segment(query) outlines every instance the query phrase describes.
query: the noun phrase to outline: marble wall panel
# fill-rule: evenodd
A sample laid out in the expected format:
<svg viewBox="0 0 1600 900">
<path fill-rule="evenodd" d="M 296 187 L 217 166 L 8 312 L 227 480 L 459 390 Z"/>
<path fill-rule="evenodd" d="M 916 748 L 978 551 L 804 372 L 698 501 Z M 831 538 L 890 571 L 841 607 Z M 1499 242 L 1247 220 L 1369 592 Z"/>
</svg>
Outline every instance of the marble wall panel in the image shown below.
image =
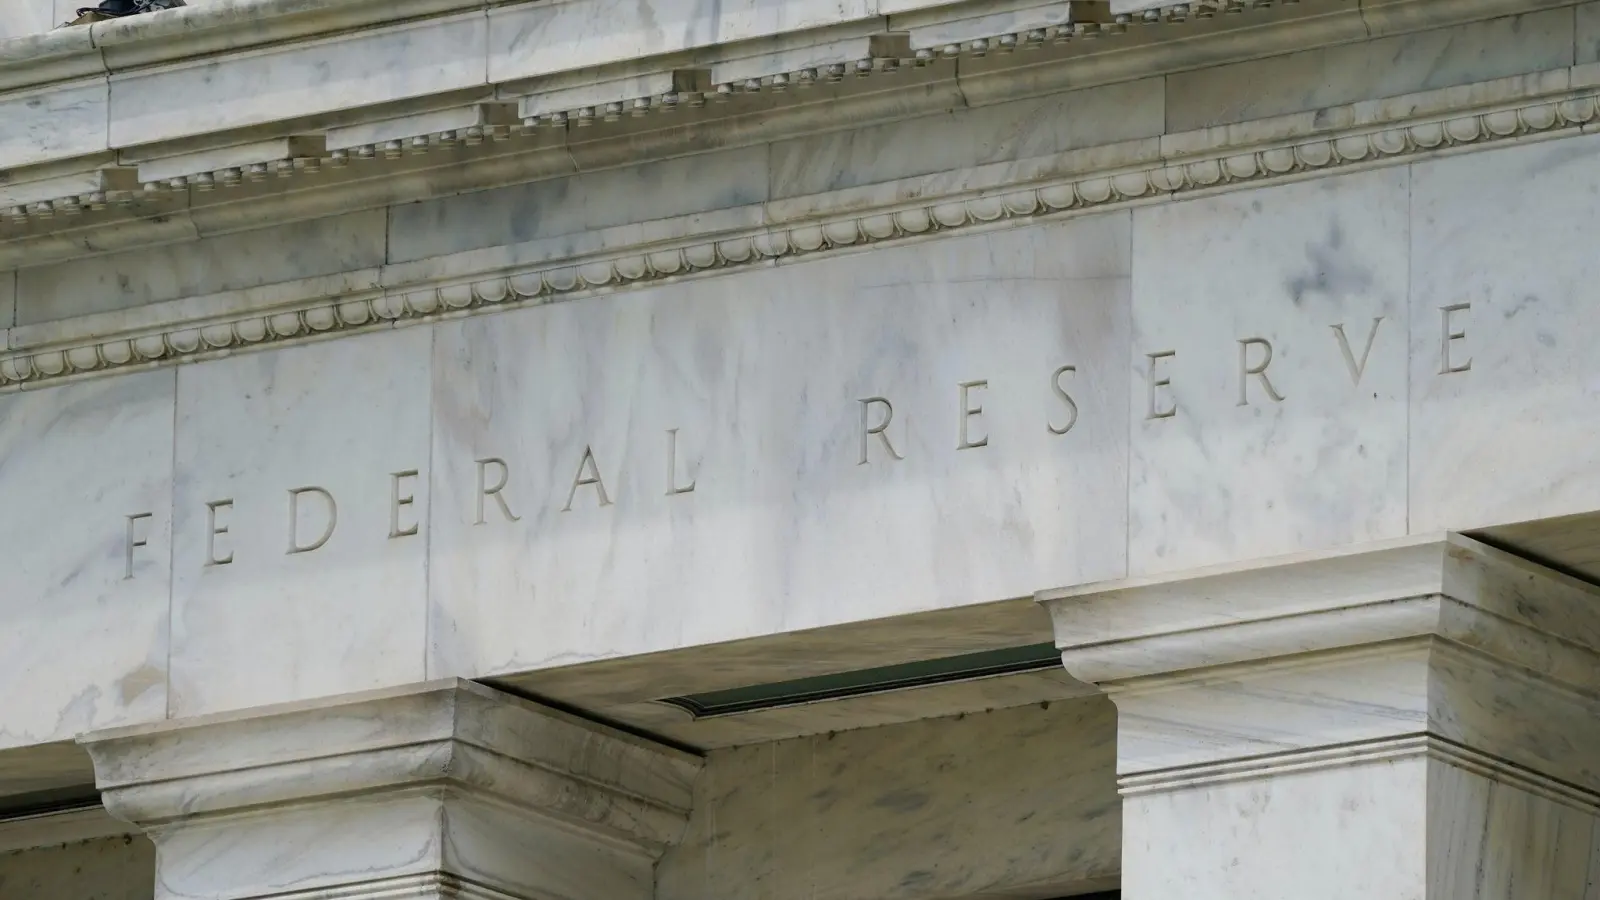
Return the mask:
<svg viewBox="0 0 1600 900">
<path fill-rule="evenodd" d="M 429 330 L 416 328 L 203 363 L 179 371 L 173 561 L 172 715 L 183 716 L 406 683 L 423 680 L 425 540 L 418 527 L 427 507 Z"/>
<path fill-rule="evenodd" d="M 109 140 L 120 147 L 382 103 L 484 84 L 484 49 L 487 23 L 481 10 L 445 18 L 432 18 L 324 40 L 300 42 L 116 75 L 110 79 Z"/>
<path fill-rule="evenodd" d="M 665 900 L 717 897 L 761 897 L 770 900 L 919 900 L 930 897 L 983 896 L 1053 896 L 1113 885 L 1120 869 L 1120 806 L 1114 774 L 1115 710 L 1106 699 L 1093 698 L 809 737 L 711 752 L 697 785 L 691 820 L 682 844 L 667 853 L 658 867 L 656 897 Z"/>
<path fill-rule="evenodd" d="M 393 206 L 389 226 L 389 263 L 399 263 L 466 250 L 517 243 L 662 218 L 759 203 L 767 199 L 766 147 L 753 147 L 577 175 Z"/>
<path fill-rule="evenodd" d="M 605 62 L 655 55 L 721 43 L 727 43 L 863 19 L 876 13 L 876 0 L 727 0 L 715 3 L 692 0 L 565 0 L 494 8 L 489 11 L 489 77 L 493 82 L 593 67 Z"/>
<path fill-rule="evenodd" d="M 6 125 L 0 129 L 0 170 L 19 167 L 51 159 L 87 154 L 105 150 L 108 146 L 106 117 L 108 94 L 107 82 L 103 78 L 55 85 L 40 90 L 19 92 L 0 96 L 0 121 Z"/>
<path fill-rule="evenodd" d="M 432 675 L 488 675 L 1028 595 L 1041 586 L 1117 577 L 1123 572 L 1127 378 L 1119 349 L 1126 346 L 1128 217 L 1115 214 L 1068 223 L 933 242 L 441 324 L 437 330 L 430 574 Z"/>
<path fill-rule="evenodd" d="M 1575 56 L 1574 63 L 1578 65 L 1600 62 L 1600 2 L 1587 2 L 1574 7 L 1575 25 Z"/>
<path fill-rule="evenodd" d="M 207 238 L 198 241 L 154 247 L 20 270 L 18 274 L 18 324 L 26 325 L 175 299 L 378 266 L 384 261 L 385 211 L 370 210 L 258 230 Z"/>
<path fill-rule="evenodd" d="M 1026 159 L 1125 140 L 1159 135 L 1163 128 L 1163 79 L 1156 78 L 1057 94 L 1047 97 L 951 111 L 906 121 L 869 126 L 777 142 L 771 146 L 772 198 L 793 197 L 992 163 Z"/>
<path fill-rule="evenodd" d="M 0 683 L 7 685 L 4 713 L 0 715 L 0 748 L 71 739 L 85 730 L 160 719 L 166 713 L 166 686 L 174 373 L 165 370 L 0 397 L 0 494 L 6 511 L 0 521 Z"/>
<path fill-rule="evenodd" d="M 1130 796 L 1124 801 L 1122 891 L 1129 898 L 1184 898 L 1190 900 L 1293 897 L 1297 900 L 1345 900 L 1356 897 L 1472 897 L 1431 892 L 1427 885 L 1427 857 L 1430 838 L 1427 796 L 1427 760 L 1417 758 L 1208 784 L 1201 787 Z"/>
<path fill-rule="evenodd" d="M 1564 8 L 1355 43 L 1299 51 L 1287 55 L 1209 68 L 1167 77 L 1167 124 L 1169 131 L 1182 131 L 1385 97 L 1564 67 L 1573 64 L 1573 10 Z"/>
<path fill-rule="evenodd" d="M 1413 531 L 1469 528 L 1600 509 L 1600 468 L 1595 465 L 1600 439 L 1600 320 L 1593 313 L 1593 287 L 1600 274 L 1592 236 L 1600 221 L 1594 198 L 1600 194 L 1600 136 L 1583 137 L 1433 161 L 1413 166 L 1411 270 L 1411 515 Z"/>
<path fill-rule="evenodd" d="M 24 900 L 153 900 L 155 889 L 155 845 L 142 836 L 117 836 L 0 854 L 0 897 Z"/>
<path fill-rule="evenodd" d="M 1403 535 L 1406 531 L 1407 171 L 1396 168 L 1150 207 L 1134 212 L 1133 384 L 1129 408 L 1131 432 L 1129 562 L 1132 573 L 1150 573 Z"/>
</svg>

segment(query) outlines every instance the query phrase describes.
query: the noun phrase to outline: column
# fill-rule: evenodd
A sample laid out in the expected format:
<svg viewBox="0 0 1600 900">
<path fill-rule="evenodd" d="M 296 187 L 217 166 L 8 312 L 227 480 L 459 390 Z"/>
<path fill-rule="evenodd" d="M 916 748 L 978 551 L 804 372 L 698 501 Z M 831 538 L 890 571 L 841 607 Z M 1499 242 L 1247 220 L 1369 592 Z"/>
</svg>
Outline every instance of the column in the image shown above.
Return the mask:
<svg viewBox="0 0 1600 900">
<path fill-rule="evenodd" d="M 1590 900 L 1600 895 L 1600 593 L 1591 586 L 1463 537 L 1451 536 L 1203 572 L 1193 578 L 1148 580 L 1042 594 L 1068 672 L 1105 690 L 1118 708 L 1118 776 L 1123 799 L 1123 897 L 1127 900 Z"/>
<path fill-rule="evenodd" d="M 399 689 L 95 733 L 80 739 L 92 756 L 106 807 L 113 815 L 140 826 L 157 845 L 156 899 L 433 900 L 648 900 L 653 891 L 653 864 L 684 830 L 699 759 L 469 682 L 448 680 Z"/>
</svg>

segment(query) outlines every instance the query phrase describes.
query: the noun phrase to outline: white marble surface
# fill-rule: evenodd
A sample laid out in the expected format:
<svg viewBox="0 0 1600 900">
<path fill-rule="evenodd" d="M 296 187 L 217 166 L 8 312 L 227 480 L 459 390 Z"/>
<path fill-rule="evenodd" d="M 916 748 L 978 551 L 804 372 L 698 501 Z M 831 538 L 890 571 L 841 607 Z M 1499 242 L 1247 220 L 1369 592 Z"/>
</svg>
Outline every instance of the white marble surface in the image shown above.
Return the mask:
<svg viewBox="0 0 1600 900">
<path fill-rule="evenodd" d="M 1131 900 L 1279 900 L 1344 900 L 1351 897 L 1459 898 L 1463 900 L 1592 900 L 1600 895 L 1600 821 L 1585 803 L 1567 801 L 1421 755 L 1351 767 L 1275 773 L 1270 777 L 1129 797 L 1124 804 L 1123 895 Z"/>
<path fill-rule="evenodd" d="M 738 0 L 710 4 L 702 0 L 628 0 L 565 0 L 494 8 L 489 11 L 488 70 L 491 81 L 524 78 L 591 67 L 600 62 L 677 52 L 719 43 L 730 43 L 866 19 L 877 12 L 876 0 Z"/>
<path fill-rule="evenodd" d="M 396 264 L 463 251 L 573 235 L 609 227 L 759 204 L 768 198 L 767 148 L 756 146 L 457 195 L 391 207 L 388 228 L 387 261 Z M 580 239 L 567 252 L 584 252 Z M 760 224 L 753 215 L 747 225 Z"/>
<path fill-rule="evenodd" d="M 1347 900 L 1357 897 L 1422 899 L 1439 896 L 1427 890 L 1429 833 L 1426 759 L 1416 758 L 1357 767 L 1329 769 L 1129 797 L 1123 807 L 1122 895 L 1130 900 Z"/>
<path fill-rule="evenodd" d="M 205 238 L 197 241 L 109 254 L 90 259 L 22 269 L 18 273 L 18 293 L 28 300 L 18 311 L 18 324 L 26 325 L 134 307 L 157 302 L 252 288 L 273 283 L 376 267 L 385 262 L 385 211 L 370 210 L 248 232 Z"/>
<path fill-rule="evenodd" d="M 482 10 L 367 30 L 333 40 L 305 41 L 115 74 L 110 77 L 109 134 L 113 146 L 126 146 L 370 105 L 393 102 L 485 84 L 484 49 L 487 24 Z"/>
<path fill-rule="evenodd" d="M 663 849 L 681 836 L 699 759 L 472 684 L 448 679 L 397 690 L 96 733 L 85 738 L 106 805 L 113 814 L 147 828 L 159 847 L 157 879 L 163 900 L 339 895 L 344 896 L 427 895 L 457 879 L 518 897 L 562 897 L 580 900 L 650 897 L 652 865 Z"/>
<path fill-rule="evenodd" d="M 117 836 L 0 854 L 0 896 L 27 900 L 153 900 L 155 887 L 155 846 L 143 836 Z"/>
<path fill-rule="evenodd" d="M 172 715 L 181 716 L 410 682 L 423 679 L 425 538 L 418 534 L 391 538 L 392 473 L 415 471 L 419 476 L 401 480 L 400 528 L 407 532 L 427 511 L 429 332 L 411 329 L 200 364 L 179 371 L 173 561 Z M 336 527 L 324 546 L 308 552 L 290 553 L 290 490 L 314 486 L 330 491 L 337 505 Z M 314 544 L 327 526 L 324 497 L 308 492 L 298 500 L 298 546 Z M 208 549 L 217 560 L 232 556 L 232 563 L 208 566 Z M 212 517 L 207 503 L 232 500 Z M 212 525 L 229 530 L 207 542 Z"/>
<path fill-rule="evenodd" d="M 1168 78 L 1167 125 L 1172 132 L 1226 124 L 1303 110 L 1312 110 L 1371 98 L 1388 97 L 1519 74 L 1560 68 L 1573 64 L 1574 14 L 1569 7 L 1297 52 L 1173 75 Z"/>
<path fill-rule="evenodd" d="M 0 517 L 0 550 L 4 584 L 0 601 L 0 680 L 9 686 L 0 715 L 0 749 L 68 739 L 87 729 L 160 718 L 167 710 L 166 688 L 174 372 L 168 371 L 0 397 L 0 494 L 9 513 Z"/>
<path fill-rule="evenodd" d="M 1406 534 L 1407 171 L 1392 169 L 1145 208 L 1134 211 L 1133 383 L 1128 408 L 1131 430 L 1129 572 L 1141 574 L 1400 536 Z"/>
<path fill-rule="evenodd" d="M 657 900 L 688 900 L 710 896 L 770 898 L 774 900 L 902 900 L 946 896 L 1056 896 L 1114 885 L 1119 868 L 1120 804 L 1113 777 L 1115 713 L 1103 697 L 859 730 L 711 752 L 698 786 L 693 814 L 683 843 L 668 852 L 657 869 Z"/>
<path fill-rule="evenodd" d="M 1600 274 L 1600 264 L 1584 237 L 1600 220 L 1590 199 L 1600 190 L 1600 137 L 1582 137 L 1415 165 L 1413 186 L 1411 402 L 1413 441 L 1410 469 L 1411 519 L 1413 529 L 1462 529 L 1593 510 L 1600 504 L 1600 472 L 1594 450 L 1600 431 L 1600 359 L 1591 349 L 1600 338 L 1600 323 L 1591 313 L 1590 286 Z M 1450 342 L 1450 360 L 1442 356 L 1446 332 L 1443 307 L 1469 305 L 1451 314 L 1449 331 L 1466 335 Z"/>
<path fill-rule="evenodd" d="M 771 196 L 786 198 L 877 183 L 904 177 L 950 171 L 966 175 L 966 167 L 1047 156 L 1081 148 L 1159 135 L 1164 129 L 1164 79 L 1154 78 L 975 108 L 962 108 L 906 121 L 876 124 L 776 142 L 770 148 Z"/>
<path fill-rule="evenodd" d="M 442 324 L 435 345 L 430 674 L 479 676 L 856 621 L 1026 594 L 1038 583 L 1077 583 L 1121 574 L 1125 383 L 1116 348 L 1125 345 L 1127 217 L 1115 215 L 1052 226 L 943 241 Z M 988 446 L 959 449 L 960 383 L 986 380 L 968 391 L 970 444 L 988 436 Z M 1064 435 L 1072 410 L 1052 387 L 1052 374 L 1067 364 L 1078 369 L 1059 378 L 1078 405 L 1078 419 Z M 876 396 L 894 404 L 887 439 L 862 432 L 863 408 L 876 428 L 884 411 Z M 672 428 L 677 442 L 670 485 L 667 467 Z"/>
</svg>

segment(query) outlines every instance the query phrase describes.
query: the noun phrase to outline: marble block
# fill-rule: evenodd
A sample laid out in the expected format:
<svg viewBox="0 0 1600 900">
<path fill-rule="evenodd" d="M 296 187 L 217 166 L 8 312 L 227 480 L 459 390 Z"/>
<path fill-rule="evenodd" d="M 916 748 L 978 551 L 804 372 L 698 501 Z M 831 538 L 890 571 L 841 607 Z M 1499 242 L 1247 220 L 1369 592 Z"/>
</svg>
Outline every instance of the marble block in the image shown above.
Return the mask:
<svg viewBox="0 0 1600 900">
<path fill-rule="evenodd" d="M 174 373 L 169 370 L 0 397 L 0 491 L 7 513 L 0 520 L 0 681 L 7 685 L 5 711 L 0 717 L 0 749 L 68 739 L 86 729 L 159 719 L 167 710 L 168 610 Z"/>
<path fill-rule="evenodd" d="M 1038 585 L 1114 578 L 1123 571 L 1126 375 L 1119 362 L 1126 339 L 1127 216 L 1120 214 L 1034 228 L 938 241 L 440 324 L 435 347 L 430 673 L 478 677 L 1029 595 Z"/>
<path fill-rule="evenodd" d="M 171 714 L 182 716 L 419 681 L 423 679 L 425 542 L 420 528 L 427 509 L 429 331 L 419 328 L 296 347 L 184 367 L 178 375 Z"/>
<path fill-rule="evenodd" d="M 336 39 L 292 42 L 261 49 L 118 73 L 110 77 L 109 132 L 113 145 L 127 146 L 401 100 L 484 84 L 484 51 L 487 22 L 481 10 L 448 17 L 431 18 L 356 32 Z"/>
<path fill-rule="evenodd" d="M 667 160 L 630 167 L 592 172 L 393 206 L 390 211 L 387 251 L 389 263 L 402 263 L 456 252 L 543 239 L 640 222 L 763 203 L 767 198 L 767 147 L 761 146 Z"/>
<path fill-rule="evenodd" d="M 1411 526 L 1414 530 L 1465 529 L 1593 510 L 1600 505 L 1600 356 L 1593 351 L 1600 334 L 1590 295 L 1600 267 L 1587 235 L 1600 224 L 1593 198 L 1600 193 L 1600 136 L 1582 137 L 1421 163 L 1413 167 L 1411 410 L 1413 445 L 1410 467 Z"/>
<path fill-rule="evenodd" d="M 1407 172 L 1396 168 L 1156 206 L 1135 210 L 1132 348 L 1129 569 L 1135 575 L 1399 536 L 1406 533 Z"/>
<path fill-rule="evenodd" d="M 948 111 L 905 121 L 879 123 L 776 142 L 771 145 L 772 197 L 785 198 L 868 185 L 912 176 L 951 171 L 958 178 L 967 167 L 1047 156 L 1072 150 L 1159 135 L 1163 131 L 1164 79 L 1154 78 L 1061 93 L 1053 96 Z"/>
<path fill-rule="evenodd" d="M 322 275 L 331 275 L 380 266 L 384 262 L 386 217 L 384 210 L 370 210 L 251 231 L 23 269 L 17 272 L 20 326 L 130 308 L 152 303 L 220 293 Z"/>
<path fill-rule="evenodd" d="M 0 170 L 16 168 L 48 160 L 103 151 L 109 147 L 106 122 L 108 91 L 106 81 L 102 78 L 55 85 L 37 90 L 0 94 L 0 121 L 6 126 L 0 129 Z"/>
<path fill-rule="evenodd" d="M 707 756 L 684 841 L 664 855 L 657 873 L 656 900 L 698 900 L 705 897 L 762 897 L 771 900 L 919 900 L 930 897 L 1062 896 L 1114 885 L 1119 872 L 1120 806 L 1114 779 L 1115 711 L 1104 698 L 1094 698 L 850 731 L 715 751 Z"/>
<path fill-rule="evenodd" d="M 495 82 L 595 67 L 600 64 L 770 36 L 864 19 L 877 13 L 876 0 L 730 0 L 710 6 L 694 0 L 561 0 L 490 8 L 488 44 L 488 78 Z"/>
</svg>

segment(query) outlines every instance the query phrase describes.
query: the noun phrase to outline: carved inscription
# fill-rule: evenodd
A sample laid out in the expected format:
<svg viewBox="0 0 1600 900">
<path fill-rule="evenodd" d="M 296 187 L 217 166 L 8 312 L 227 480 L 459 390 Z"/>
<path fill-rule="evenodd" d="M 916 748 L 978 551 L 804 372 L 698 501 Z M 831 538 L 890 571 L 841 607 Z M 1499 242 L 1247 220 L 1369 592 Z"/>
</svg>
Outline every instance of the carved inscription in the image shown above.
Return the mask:
<svg viewBox="0 0 1600 900">
<path fill-rule="evenodd" d="M 1264 338 L 1252 337 L 1239 339 L 1239 357 L 1238 406 L 1249 406 L 1248 391 L 1248 379 L 1253 376 L 1259 380 L 1261 386 L 1273 401 L 1281 402 L 1285 399 L 1273 386 L 1267 374 L 1267 369 L 1272 360 L 1273 350 L 1271 343 Z M 1252 348 L 1260 348 L 1256 361 L 1251 362 Z"/>
<path fill-rule="evenodd" d="M 1353 353 L 1343 323 L 1332 325 L 1341 354 L 1354 385 L 1359 386 L 1376 339 L 1379 327 L 1384 317 L 1378 316 L 1373 318 L 1359 361 Z"/>
<path fill-rule="evenodd" d="M 969 426 L 983 411 L 982 403 L 975 403 L 971 397 L 972 393 L 987 389 L 989 383 L 985 380 L 962 382 L 959 386 L 959 398 L 958 437 L 957 450 L 980 448 L 988 445 L 988 435 L 976 438 L 969 435 Z"/>
<path fill-rule="evenodd" d="M 1062 365 L 1051 374 L 1051 386 L 1054 393 L 1065 404 L 1066 414 L 1065 420 L 1059 425 L 1047 421 L 1047 428 L 1051 434 L 1063 435 L 1069 432 L 1077 422 L 1079 411 L 1077 404 L 1061 383 L 1062 376 L 1068 374 L 1075 374 L 1077 370 L 1075 365 Z"/>
<path fill-rule="evenodd" d="M 1441 307 L 1440 375 L 1470 371 L 1472 361 L 1470 357 L 1460 358 L 1453 357 L 1452 348 L 1455 342 L 1466 340 L 1465 324 L 1459 324 L 1455 317 L 1466 314 L 1470 309 L 1470 303 L 1459 303 Z"/>
<path fill-rule="evenodd" d="M 206 566 L 226 565 L 232 563 L 234 557 L 231 551 L 224 557 L 217 557 L 216 537 L 229 533 L 227 524 L 219 524 L 218 519 L 221 512 L 231 510 L 233 506 L 233 500 L 225 499 L 207 503 L 208 514 Z"/>
<path fill-rule="evenodd" d="M 695 488 L 695 481 L 691 478 L 684 484 L 680 485 L 677 479 L 677 441 L 679 428 L 667 429 L 667 496 L 693 492 Z"/>
<path fill-rule="evenodd" d="M 1171 388 L 1171 376 L 1164 374 L 1158 375 L 1158 366 L 1176 356 L 1176 351 L 1168 350 L 1145 354 L 1148 361 L 1147 378 L 1148 396 L 1146 419 L 1149 420 L 1175 417 L 1178 408 L 1175 398 L 1157 396 L 1162 388 Z"/>
<path fill-rule="evenodd" d="M 413 511 L 407 508 L 414 506 L 415 501 L 413 485 L 419 473 L 413 469 L 391 474 L 390 528 L 388 538 L 393 539 L 419 534 L 419 524 L 415 518 L 410 518 L 410 525 L 402 525 L 402 510 L 406 509 L 406 515 L 410 516 Z"/>
<path fill-rule="evenodd" d="M 153 513 L 146 512 L 126 516 L 125 567 L 125 573 L 124 580 L 132 579 L 134 575 L 134 549 L 148 546 L 147 525 L 140 525 L 153 518 Z"/>
<path fill-rule="evenodd" d="M 888 399 L 881 397 L 870 397 L 859 401 L 860 409 L 860 451 L 858 465 L 866 465 L 869 461 L 869 439 L 875 436 L 880 440 L 884 449 L 892 460 L 903 460 L 903 456 L 895 450 L 886 431 L 893 419 L 894 408 Z M 875 416 L 879 418 L 875 425 L 871 423 Z M 875 413 L 874 408 L 880 411 Z"/>
<path fill-rule="evenodd" d="M 565 504 L 562 508 L 563 512 L 571 511 L 580 487 L 593 486 L 596 490 L 599 506 L 604 507 L 612 504 L 605 487 L 591 447 L 586 445 Z"/>
<path fill-rule="evenodd" d="M 323 548 L 334 538 L 339 524 L 339 504 L 332 489 L 314 484 L 287 489 L 287 555 L 311 554 Z M 854 465 L 905 461 L 906 431 L 894 429 L 896 409 L 889 396 L 875 395 L 855 399 L 853 415 L 857 428 Z M 1277 351 L 1272 338 L 1260 334 L 1235 338 L 1237 407 L 1261 402 L 1284 403 L 1287 396 L 1271 369 Z M 470 523 L 476 526 L 522 522 L 515 507 L 529 501 L 525 495 L 513 503 L 512 467 L 503 456 L 484 456 L 474 460 L 476 482 Z M 1008 398 L 991 394 L 990 380 L 978 378 L 954 384 L 955 451 L 989 448 L 992 437 L 986 421 L 991 401 L 1003 408 Z M 584 444 L 565 489 L 558 511 L 570 512 L 577 508 L 604 509 L 616 504 L 593 444 Z M 1177 350 L 1144 352 L 1145 420 L 1176 418 L 1180 408 L 1174 385 Z M 388 540 L 420 535 L 422 516 L 418 508 L 419 469 L 412 468 L 388 473 Z M 1439 375 L 1469 372 L 1473 360 L 1465 347 L 1469 302 L 1440 307 Z M 1050 406 L 1041 415 L 1047 432 L 1058 437 L 1070 433 L 1080 421 L 1081 408 L 1067 386 L 1080 375 L 1077 364 L 1059 364 L 1049 375 Z M 1346 322 L 1330 324 L 1336 356 L 1355 388 L 1362 383 L 1386 317 L 1372 316 L 1357 349 Z M 235 559 L 230 523 L 235 501 L 229 498 L 206 502 L 205 567 L 230 565 Z M 696 466 L 682 457 L 683 436 L 676 426 L 664 432 L 664 495 L 670 499 L 695 493 L 702 477 Z M 123 579 L 135 578 L 137 552 L 150 547 L 153 512 L 124 515 Z"/>
<path fill-rule="evenodd" d="M 509 468 L 503 459 L 490 457 L 476 460 L 477 472 L 476 513 L 474 524 L 479 525 L 485 524 L 485 501 L 492 498 L 506 520 L 512 522 L 520 521 L 520 517 L 512 512 L 508 502 L 502 493 L 506 486 L 509 478 Z M 486 474 L 492 466 L 495 471 L 493 485 L 488 483 L 488 478 Z"/>
<path fill-rule="evenodd" d="M 319 549 L 325 545 L 332 536 L 337 525 L 337 504 L 332 494 L 322 487 L 308 486 L 289 490 L 289 505 L 288 554 L 304 553 Z M 325 506 L 325 522 L 321 532 L 307 543 L 302 543 L 299 531 L 300 509 L 300 497 L 308 494 L 319 498 Z"/>
</svg>

